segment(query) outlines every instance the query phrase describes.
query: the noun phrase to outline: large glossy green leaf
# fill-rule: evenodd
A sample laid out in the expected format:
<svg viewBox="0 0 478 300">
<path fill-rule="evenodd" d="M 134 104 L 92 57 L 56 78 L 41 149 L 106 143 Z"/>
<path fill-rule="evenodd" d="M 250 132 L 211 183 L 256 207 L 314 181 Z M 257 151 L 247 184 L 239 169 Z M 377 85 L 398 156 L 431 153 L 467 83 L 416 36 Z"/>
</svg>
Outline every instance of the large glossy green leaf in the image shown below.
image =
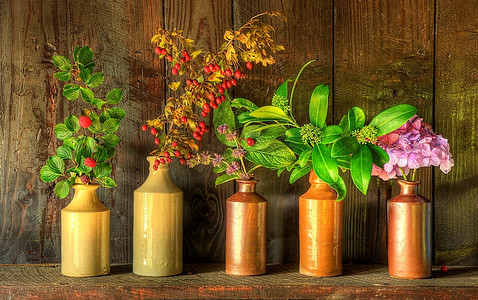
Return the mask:
<svg viewBox="0 0 478 300">
<path fill-rule="evenodd" d="M 298 159 L 300 167 L 304 167 L 310 159 L 312 154 L 312 149 L 309 149 L 302 151 L 299 156 L 299 159 Z"/>
<path fill-rule="evenodd" d="M 383 169 L 383 165 L 387 163 L 389 160 L 389 156 L 387 152 L 383 149 L 375 145 L 371 144 L 366 144 L 369 149 L 372 155 L 372 160 L 375 165 Z"/>
<path fill-rule="evenodd" d="M 104 163 L 98 163 L 95 168 L 96 177 L 99 178 L 109 176 L 112 171 L 112 165 L 106 162 L 102 162 Z"/>
<path fill-rule="evenodd" d="M 249 161 L 253 163 L 261 165 L 267 168 L 272 170 L 281 168 L 286 167 L 295 162 L 296 157 L 293 151 L 283 143 L 277 140 L 273 140 L 267 147 L 257 150 L 250 150 L 246 152 L 245 158 Z"/>
<path fill-rule="evenodd" d="M 122 100 L 123 96 L 123 91 L 120 89 L 113 89 L 107 94 L 106 101 L 107 103 L 112 105 L 115 104 L 119 103 Z"/>
<path fill-rule="evenodd" d="M 314 90 L 311 96 L 309 106 L 309 114 L 310 122 L 317 127 L 322 128 L 326 125 L 326 120 L 328 109 L 328 103 L 329 87 L 326 85 L 318 85 Z"/>
<path fill-rule="evenodd" d="M 249 112 L 255 110 L 259 107 L 251 101 L 247 99 L 241 98 L 236 98 L 231 102 L 231 106 L 239 109 L 243 108 L 247 109 Z"/>
<path fill-rule="evenodd" d="M 65 170 L 65 164 L 63 159 L 58 156 L 51 156 L 47 161 L 46 165 L 48 166 L 51 171 L 57 174 L 63 174 Z"/>
<path fill-rule="evenodd" d="M 73 133 L 65 124 L 61 123 L 56 125 L 55 125 L 54 129 L 56 136 L 59 140 L 64 140 L 68 138 L 72 137 Z"/>
<path fill-rule="evenodd" d="M 90 103 L 95 99 L 94 96 L 93 92 L 88 88 L 82 87 L 80 87 L 80 91 L 81 95 L 82 98 L 85 102 Z"/>
<path fill-rule="evenodd" d="M 120 138 L 117 136 L 113 134 L 106 134 L 108 135 L 104 135 L 102 138 L 105 143 L 111 146 L 114 146 L 120 142 Z"/>
<path fill-rule="evenodd" d="M 123 119 L 125 115 L 125 111 L 121 108 L 118 107 L 115 107 L 107 109 L 108 113 L 112 118 L 119 119 L 119 120 Z"/>
<path fill-rule="evenodd" d="M 356 137 L 350 136 L 346 136 L 348 137 L 343 137 L 336 141 L 333 145 L 331 150 L 332 156 L 333 157 L 337 157 L 346 156 L 351 154 L 355 152 L 359 147 Z"/>
<path fill-rule="evenodd" d="M 352 131 L 363 128 L 365 124 L 365 114 L 361 108 L 357 107 L 354 107 L 348 110 L 348 127 L 350 131 Z"/>
<path fill-rule="evenodd" d="M 97 87 L 102 84 L 104 80 L 104 76 L 102 72 L 98 72 L 98 73 L 93 74 L 90 78 L 87 84 L 90 88 L 94 88 Z"/>
<path fill-rule="evenodd" d="M 73 115 L 69 115 L 65 120 L 65 124 L 68 129 L 72 132 L 78 132 L 81 128 L 79 124 L 79 118 Z"/>
<path fill-rule="evenodd" d="M 83 47 L 81 47 L 78 51 L 77 57 L 77 61 L 83 65 L 86 65 L 92 61 L 93 55 L 93 51 L 87 46 Z M 75 50 L 76 52 L 76 49 Z"/>
<path fill-rule="evenodd" d="M 372 119 L 369 125 L 375 127 L 378 131 L 376 136 L 380 136 L 391 132 L 399 128 L 408 120 L 416 114 L 417 110 L 414 106 L 406 104 L 400 104 L 385 110 L 380 113 Z"/>
<path fill-rule="evenodd" d="M 351 176 L 356 187 L 365 195 L 366 195 L 370 181 L 371 177 L 372 167 L 372 155 L 369 149 L 366 145 L 361 145 L 357 151 L 352 155 L 351 166 Z"/>
<path fill-rule="evenodd" d="M 70 186 L 67 180 L 62 180 L 55 185 L 55 192 L 58 197 L 62 198 L 62 199 L 67 197 L 69 193 L 70 189 Z"/>
<path fill-rule="evenodd" d="M 103 123 L 103 132 L 108 133 L 113 133 L 117 131 L 119 127 L 120 121 L 120 120 L 112 118 L 108 119 Z"/>
<path fill-rule="evenodd" d="M 62 174 L 52 170 L 48 165 L 44 165 L 41 169 L 40 172 L 41 180 L 45 182 L 50 182 L 55 180 Z"/>
<path fill-rule="evenodd" d="M 56 151 L 57 151 L 57 156 L 64 160 L 69 159 L 73 159 L 73 152 L 71 148 L 67 146 L 63 145 L 63 146 L 58 147 Z"/>
<path fill-rule="evenodd" d="M 339 166 L 340 167 L 344 169 L 350 170 L 351 159 L 352 157 L 350 154 L 349 156 L 345 156 L 339 157 L 336 158 Z"/>
<path fill-rule="evenodd" d="M 224 174 L 217 178 L 215 182 L 215 186 L 217 186 L 224 183 L 228 182 L 232 180 L 239 179 L 239 176 L 235 174 L 230 175 Z"/>
<path fill-rule="evenodd" d="M 249 113 L 249 116 L 257 118 L 264 119 L 282 121 L 291 121 L 291 118 L 284 113 L 280 108 L 272 106 L 263 106 Z"/>
<path fill-rule="evenodd" d="M 312 162 L 314 171 L 317 176 L 323 181 L 329 184 L 337 181 L 339 176 L 338 171 L 338 165 L 336 159 L 331 156 L 331 152 L 329 148 L 323 144 L 319 144 L 314 146 L 312 154 Z"/>
<path fill-rule="evenodd" d="M 80 91 L 80 87 L 74 84 L 66 84 L 63 89 L 63 96 L 64 96 L 69 100 L 75 100 L 79 97 Z"/>
<path fill-rule="evenodd" d="M 304 150 L 311 149 L 311 147 L 310 146 L 303 143 L 299 128 L 292 128 L 288 130 L 285 133 L 286 138 L 285 138 L 284 142 L 292 151 L 298 155 L 304 151 Z"/>
<path fill-rule="evenodd" d="M 266 147 L 274 140 L 278 137 L 284 134 L 286 128 L 282 127 L 270 127 L 263 130 L 256 130 L 265 126 L 261 125 L 249 125 L 242 130 L 240 143 L 243 148 L 247 150 L 257 150 L 262 149 Z M 249 146 L 247 143 L 247 138 L 252 138 L 255 142 L 253 146 Z"/>
<path fill-rule="evenodd" d="M 55 72 L 54 77 L 60 80 L 61 81 L 66 81 L 70 80 L 71 76 L 70 72 L 62 71 L 56 73 Z"/>
<path fill-rule="evenodd" d="M 334 143 L 336 141 L 340 138 L 343 133 L 343 129 L 340 126 L 336 125 L 331 125 L 324 128 L 323 128 L 321 136 L 321 143 L 326 144 Z"/>
<path fill-rule="evenodd" d="M 69 59 L 64 56 L 56 55 L 51 57 L 53 62 L 61 71 L 68 72 L 71 68 L 72 67 L 70 62 Z"/>
<path fill-rule="evenodd" d="M 218 107 L 213 114 L 213 123 L 215 128 L 214 130 L 218 139 L 227 146 L 231 147 L 235 147 L 235 142 L 226 140 L 226 135 L 217 133 L 217 127 L 220 125 L 226 124 L 231 130 L 235 130 L 235 123 L 234 114 L 229 100 L 227 100 L 222 103 Z"/>
<path fill-rule="evenodd" d="M 329 184 L 337 193 L 337 197 L 336 201 L 340 201 L 344 199 L 347 193 L 347 191 L 345 183 L 341 176 L 339 176 L 337 181 L 333 183 Z"/>
<path fill-rule="evenodd" d="M 309 174 L 312 169 L 312 165 L 310 162 L 303 166 L 296 166 L 292 171 L 289 180 L 290 184 L 292 184 L 304 175 Z"/>
</svg>

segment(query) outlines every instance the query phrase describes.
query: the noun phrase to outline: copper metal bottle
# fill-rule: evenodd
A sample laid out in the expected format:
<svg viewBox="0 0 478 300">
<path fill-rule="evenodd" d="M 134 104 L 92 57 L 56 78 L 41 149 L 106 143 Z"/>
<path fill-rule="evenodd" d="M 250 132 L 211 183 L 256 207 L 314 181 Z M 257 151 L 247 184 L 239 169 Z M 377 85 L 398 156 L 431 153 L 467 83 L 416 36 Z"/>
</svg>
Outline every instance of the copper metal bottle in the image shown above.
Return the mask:
<svg viewBox="0 0 478 300">
<path fill-rule="evenodd" d="M 431 277 L 432 266 L 431 217 L 431 202 L 427 199 L 417 194 L 417 188 L 420 182 L 416 181 L 414 182 L 399 180 L 398 182 L 401 188 L 400 194 L 387 202 L 388 216 L 388 258 L 389 272 L 390 276 L 400 278 L 413 279 L 426 278 Z"/>
<path fill-rule="evenodd" d="M 232 275 L 258 275 L 266 273 L 267 224 L 267 200 L 255 191 L 257 180 L 235 180 L 238 184 L 238 192 L 227 199 L 226 204 L 226 273 Z"/>
<path fill-rule="evenodd" d="M 300 250 L 300 273 L 306 275 L 323 277 L 334 276 L 342 274 L 342 245 L 343 223 L 343 201 L 336 202 L 337 195 L 335 191 L 327 184 L 318 179 L 313 170 L 309 177 L 311 186 L 307 192 L 299 197 L 299 228 Z"/>
</svg>

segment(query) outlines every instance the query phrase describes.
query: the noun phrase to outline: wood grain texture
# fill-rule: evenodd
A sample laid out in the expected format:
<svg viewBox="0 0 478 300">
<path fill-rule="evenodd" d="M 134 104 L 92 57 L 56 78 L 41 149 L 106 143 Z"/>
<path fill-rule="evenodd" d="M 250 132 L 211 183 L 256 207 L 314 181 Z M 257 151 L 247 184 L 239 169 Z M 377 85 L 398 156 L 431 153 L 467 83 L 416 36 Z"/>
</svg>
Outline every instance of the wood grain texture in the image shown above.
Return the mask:
<svg viewBox="0 0 478 300">
<path fill-rule="evenodd" d="M 436 263 L 442 263 L 478 264 L 478 229 L 477 176 L 478 159 L 476 155 L 476 146 L 478 120 L 477 116 L 478 86 L 478 22 L 476 15 L 478 8 L 478 3 L 469 1 L 461 2 L 437 0 L 436 76 L 436 98 L 435 102 L 436 116 L 436 131 L 449 139 L 451 153 L 455 161 L 455 166 L 446 176 L 437 169 L 435 173 L 435 237 Z"/>
<path fill-rule="evenodd" d="M 432 122 L 433 106 L 434 2 L 430 0 L 416 1 L 347 1 L 337 0 L 335 4 L 336 18 L 335 29 L 334 62 L 335 69 L 334 112 L 336 122 L 353 106 L 359 106 L 366 112 L 367 122 L 375 115 L 384 109 L 400 103 L 409 103 L 418 107 L 419 115 L 428 122 Z M 363 196 L 353 185 L 351 179 L 347 177 L 348 194 L 345 205 L 344 261 L 367 261 L 386 262 L 386 202 L 391 196 L 390 183 L 380 183 L 373 179 L 367 196 Z M 421 177 L 421 193 L 430 199 L 432 183 L 431 171 Z"/>
<path fill-rule="evenodd" d="M 267 274 L 260 276 L 234 276 L 226 275 L 223 264 L 185 264 L 185 272 L 179 276 L 165 277 L 143 277 L 132 274 L 130 265 L 118 265 L 111 268 L 111 276 L 84 278 L 74 278 L 62 276 L 57 265 L 35 265 L 25 266 L 0 265 L 0 278 L 4 278 L 0 283 L 0 298 L 17 299 L 51 299 L 52 295 L 57 299 L 177 299 L 313 299 L 317 298 L 338 299 L 474 299 L 478 292 L 478 267 L 450 267 L 448 273 L 442 273 L 438 269 L 434 270 L 432 279 L 422 280 L 403 280 L 391 278 L 388 274 L 386 267 L 373 265 L 344 265 L 344 276 L 324 278 L 314 278 L 299 274 L 297 265 L 272 265 L 267 267 Z"/>
<path fill-rule="evenodd" d="M 333 1 L 235 1 L 234 6 L 234 21 L 236 29 L 250 18 L 264 11 L 282 11 L 288 17 L 287 24 L 273 18 L 272 23 L 276 29 L 276 40 L 285 47 L 285 51 L 277 55 L 276 64 L 266 68 L 256 65 L 253 70 L 247 72 L 248 78 L 236 90 L 236 96 L 248 99 L 260 105 L 270 105 L 273 96 L 277 87 L 287 79 L 294 79 L 304 63 L 318 57 L 319 61 L 303 72 L 294 97 L 293 111 L 299 124 L 308 123 L 308 105 L 311 94 L 315 86 L 322 83 L 332 85 L 332 51 Z M 308 176 L 304 176 L 293 185 L 289 185 L 289 177 L 290 173 L 285 170 L 279 179 L 274 171 L 258 169 L 254 175 L 259 179 L 258 192 L 268 200 L 268 261 L 273 263 L 294 262 L 298 261 L 298 197 L 306 191 L 309 186 Z M 332 106 L 332 97 L 329 98 L 330 106 Z M 263 17 L 265 21 L 269 22 L 268 17 Z"/>
</svg>

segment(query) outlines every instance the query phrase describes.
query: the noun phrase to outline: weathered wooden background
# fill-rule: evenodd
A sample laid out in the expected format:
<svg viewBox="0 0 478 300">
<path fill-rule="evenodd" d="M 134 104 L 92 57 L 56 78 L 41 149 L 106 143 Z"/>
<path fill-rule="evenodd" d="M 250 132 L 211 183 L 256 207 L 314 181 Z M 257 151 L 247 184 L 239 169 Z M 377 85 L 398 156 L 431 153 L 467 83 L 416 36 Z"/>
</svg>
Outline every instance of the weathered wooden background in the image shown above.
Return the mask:
<svg viewBox="0 0 478 300">
<path fill-rule="evenodd" d="M 80 109 L 81 104 L 62 99 L 59 82 L 51 79 L 53 68 L 48 58 L 54 53 L 71 55 L 74 45 L 90 45 L 96 53 L 98 65 L 105 73 L 105 89 L 120 87 L 127 93 L 122 106 L 128 113 L 119 134 L 122 138 L 113 172 L 119 186 L 112 190 L 101 189 L 100 197 L 111 210 L 111 262 L 132 262 L 132 224 L 133 192 L 147 177 L 147 153 L 152 147 L 151 139 L 138 130 L 145 119 L 154 117 L 163 106 L 169 75 L 165 77 L 164 64 L 153 54 L 150 38 L 158 26 L 184 29 L 186 35 L 208 49 L 215 49 L 222 43 L 223 30 L 237 27 L 254 15 L 263 11 L 282 10 L 288 17 L 288 24 L 276 22 L 277 38 L 287 48 L 271 69 L 256 68 L 235 93 L 264 105 L 269 102 L 276 85 L 296 74 L 304 62 L 319 56 L 319 62 L 305 73 L 299 87 L 301 103 L 297 108 L 302 122 L 306 120 L 308 99 L 314 85 L 328 83 L 332 89 L 330 121 L 337 121 L 351 106 L 361 106 L 371 116 L 385 108 L 401 103 L 409 103 L 417 106 L 421 115 L 449 140 L 456 165 L 446 177 L 437 170 L 424 170 L 421 174 L 421 193 L 434 201 L 435 263 L 478 265 L 478 184 L 477 132 L 478 86 L 478 2 L 449 0 L 290 0 L 286 1 L 176 0 L 0 0 L 0 263 L 41 263 L 58 262 L 60 257 L 60 211 L 70 200 L 59 200 L 53 193 L 53 185 L 40 182 L 39 169 L 58 143 L 52 130 L 55 123 L 62 121 L 69 111 Z M 174 164 L 171 168 L 172 179 L 185 191 L 185 259 L 196 262 L 216 262 L 224 260 L 224 200 L 235 191 L 232 182 L 215 189 L 214 176 L 208 168 L 189 170 Z M 345 201 L 344 261 L 350 262 L 386 263 L 386 200 L 398 191 L 394 183 L 374 181 L 367 197 L 353 189 L 348 178 L 349 195 Z M 308 187 L 306 177 L 290 187 L 286 173 L 277 179 L 273 173 L 261 171 L 256 174 L 261 179 L 259 190 L 269 201 L 269 262 L 294 262 L 298 260 L 298 198 Z M 220 145 L 208 136 L 203 143 L 211 150 L 220 150 Z"/>
</svg>

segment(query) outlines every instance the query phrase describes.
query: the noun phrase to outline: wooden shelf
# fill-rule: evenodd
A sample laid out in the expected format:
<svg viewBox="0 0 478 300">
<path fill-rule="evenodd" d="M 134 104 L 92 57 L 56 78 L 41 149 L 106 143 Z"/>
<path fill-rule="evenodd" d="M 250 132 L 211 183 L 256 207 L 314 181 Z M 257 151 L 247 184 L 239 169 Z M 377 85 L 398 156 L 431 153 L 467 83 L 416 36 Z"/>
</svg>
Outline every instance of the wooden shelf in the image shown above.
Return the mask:
<svg viewBox="0 0 478 300">
<path fill-rule="evenodd" d="M 346 265 L 342 276 L 327 278 L 314 278 L 299 274 L 297 265 L 268 265 L 267 274 L 261 276 L 245 277 L 228 276 L 224 271 L 224 264 L 186 264 L 182 275 L 170 277 L 142 277 L 131 273 L 131 265 L 116 265 L 111 267 L 111 272 L 108 276 L 84 278 L 73 278 L 62 276 L 58 265 L 0 265 L 0 299 L 40 299 L 105 298 L 120 299 L 181 298 L 185 299 L 204 298 L 233 298 L 237 299 L 266 298 L 320 298 L 324 297 L 376 299 L 385 298 L 427 298 L 448 299 L 453 298 L 462 299 L 478 297 L 478 267 L 449 267 L 447 274 L 436 269 L 433 273 L 433 278 L 420 280 L 403 280 L 391 278 L 388 274 L 386 266 L 366 265 Z"/>
</svg>

